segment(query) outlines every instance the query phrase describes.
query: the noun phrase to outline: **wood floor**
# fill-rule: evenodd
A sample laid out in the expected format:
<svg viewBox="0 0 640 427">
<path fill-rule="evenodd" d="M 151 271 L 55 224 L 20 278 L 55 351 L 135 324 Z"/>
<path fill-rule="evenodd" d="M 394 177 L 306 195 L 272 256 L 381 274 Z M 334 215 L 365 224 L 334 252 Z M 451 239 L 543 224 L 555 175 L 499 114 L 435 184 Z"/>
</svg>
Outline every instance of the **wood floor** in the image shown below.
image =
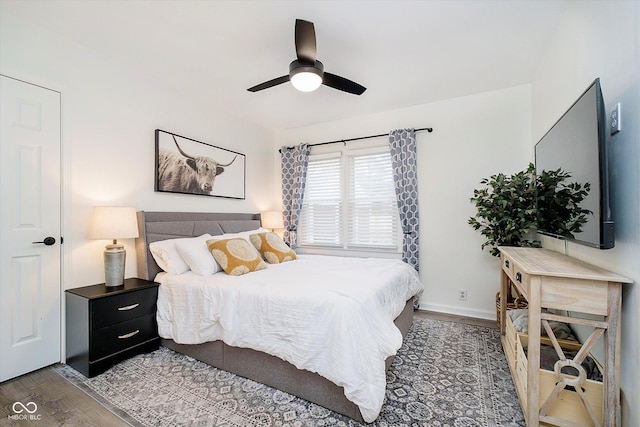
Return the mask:
<svg viewBox="0 0 640 427">
<path fill-rule="evenodd" d="M 125 422 L 106 409 L 93 399 L 57 374 L 51 366 L 0 384 L 0 426 L 82 426 L 92 427 L 129 426 Z M 27 403 L 33 402 L 37 405 L 37 409 L 33 416 L 40 416 L 40 420 L 16 420 L 12 407 L 15 402 Z M 28 418 L 26 411 L 21 412 Z M 8 417 L 14 415 L 14 420 Z"/>
<path fill-rule="evenodd" d="M 58 375 L 51 366 L 0 384 L 0 426 L 70 426 L 123 427 L 128 425 L 93 399 Z M 450 315 L 419 310 L 415 312 L 414 318 L 428 318 L 484 326 L 497 327 L 494 321 Z M 39 420 L 21 419 L 16 419 L 12 407 L 15 402 L 27 403 L 34 402 L 37 406 L 37 410 L 32 416 L 39 416 Z"/>
</svg>

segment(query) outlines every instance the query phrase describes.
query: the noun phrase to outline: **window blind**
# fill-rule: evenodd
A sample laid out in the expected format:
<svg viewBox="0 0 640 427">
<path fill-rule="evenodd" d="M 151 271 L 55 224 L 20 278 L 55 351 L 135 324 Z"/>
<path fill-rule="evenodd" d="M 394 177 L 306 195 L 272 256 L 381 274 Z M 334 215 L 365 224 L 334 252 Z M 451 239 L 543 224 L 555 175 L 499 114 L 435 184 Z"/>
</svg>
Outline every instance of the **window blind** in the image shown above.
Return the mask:
<svg viewBox="0 0 640 427">
<path fill-rule="evenodd" d="M 334 155 L 310 156 L 307 174 L 307 179 L 303 204 L 298 230 L 298 245 L 343 246 L 342 231 L 343 217 L 341 159 L 338 152 Z"/>
<path fill-rule="evenodd" d="M 370 249 L 390 251 L 397 251 L 400 241 L 398 212 L 389 151 L 387 147 L 382 148 L 353 151 L 325 155 L 310 155 L 305 194 L 298 231 L 299 246 L 321 246 L 345 249 Z"/>
<path fill-rule="evenodd" d="M 349 163 L 348 208 L 348 225 L 347 229 L 348 241 L 348 247 L 368 247 L 394 249 L 397 247 L 398 224 L 398 217 L 397 206 L 390 155 L 388 151 L 373 154 L 357 155 L 348 155 Z"/>
</svg>

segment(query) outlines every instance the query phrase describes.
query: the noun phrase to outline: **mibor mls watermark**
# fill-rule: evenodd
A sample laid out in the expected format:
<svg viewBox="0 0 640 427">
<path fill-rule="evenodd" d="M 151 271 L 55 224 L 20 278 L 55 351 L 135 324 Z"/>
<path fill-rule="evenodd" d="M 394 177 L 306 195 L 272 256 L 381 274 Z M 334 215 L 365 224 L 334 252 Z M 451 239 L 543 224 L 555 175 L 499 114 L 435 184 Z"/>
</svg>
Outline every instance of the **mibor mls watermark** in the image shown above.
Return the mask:
<svg viewBox="0 0 640 427">
<path fill-rule="evenodd" d="M 42 419 L 41 414 L 37 414 L 38 408 L 36 403 L 32 402 L 23 403 L 21 402 L 14 402 L 11 408 L 13 413 L 8 415 L 8 419 L 16 421 L 20 420 L 39 421 Z"/>
</svg>

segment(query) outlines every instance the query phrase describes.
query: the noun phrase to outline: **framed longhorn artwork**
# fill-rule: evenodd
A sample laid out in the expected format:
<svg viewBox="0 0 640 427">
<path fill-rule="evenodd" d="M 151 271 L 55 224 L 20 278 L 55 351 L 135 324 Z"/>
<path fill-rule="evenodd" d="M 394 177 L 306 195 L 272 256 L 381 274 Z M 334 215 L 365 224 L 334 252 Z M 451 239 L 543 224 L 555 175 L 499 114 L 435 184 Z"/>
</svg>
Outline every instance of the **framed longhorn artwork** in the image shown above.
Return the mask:
<svg viewBox="0 0 640 427">
<path fill-rule="evenodd" d="M 238 199 L 245 199 L 245 176 L 246 158 L 243 154 L 158 129 L 155 130 L 155 191 L 160 192 L 178 193 Z"/>
</svg>

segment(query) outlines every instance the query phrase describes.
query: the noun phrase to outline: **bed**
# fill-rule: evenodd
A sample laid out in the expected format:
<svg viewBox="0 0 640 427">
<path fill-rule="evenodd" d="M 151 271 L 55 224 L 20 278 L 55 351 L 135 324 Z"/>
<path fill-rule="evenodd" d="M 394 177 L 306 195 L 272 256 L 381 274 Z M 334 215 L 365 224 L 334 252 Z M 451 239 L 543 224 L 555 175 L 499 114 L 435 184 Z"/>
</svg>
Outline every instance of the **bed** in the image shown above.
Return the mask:
<svg viewBox="0 0 640 427">
<path fill-rule="evenodd" d="M 158 302 L 158 314 L 159 330 L 164 346 L 224 370 L 256 381 L 289 393 L 361 422 L 372 422 L 378 415 L 385 390 L 371 391 L 380 402 L 369 404 L 368 390 L 362 392 L 351 377 L 361 375 L 364 389 L 377 381 L 368 378 L 372 371 L 378 379 L 391 364 L 395 352 L 412 323 L 414 298 L 420 295 L 422 287 L 404 271 L 402 291 L 374 291 L 360 300 L 355 295 L 342 290 L 338 285 L 327 285 L 328 293 L 341 294 L 338 306 L 345 305 L 339 309 L 317 301 L 323 301 L 324 295 L 318 293 L 313 296 L 314 306 L 332 307 L 331 313 L 315 326 L 341 322 L 342 327 L 328 326 L 323 339 L 337 339 L 327 346 L 337 355 L 330 355 L 334 359 L 321 361 L 319 369 L 314 358 L 304 354 L 292 358 L 289 347 L 301 338 L 290 338 L 290 329 L 274 335 L 286 335 L 290 345 L 271 347 L 266 340 L 250 343 L 245 335 L 272 336 L 274 331 L 266 329 L 272 321 L 248 320 L 266 304 L 259 301 L 254 294 L 239 293 L 238 289 L 268 289 L 269 303 L 280 297 L 279 315 L 290 313 L 304 313 L 309 308 L 296 297 L 300 294 L 284 277 L 296 278 L 308 267 L 317 272 L 306 276 L 318 279 L 322 274 L 321 262 L 331 261 L 335 267 L 342 263 L 348 271 L 356 260 L 327 257 L 301 256 L 296 261 L 279 264 L 269 264 L 267 269 L 235 278 L 219 272 L 210 277 L 197 276 L 190 271 L 182 274 L 166 274 L 157 264 L 149 249 L 151 243 L 171 239 L 196 237 L 206 233 L 215 236 L 260 229 L 260 214 L 165 212 L 138 212 L 140 236 L 136 241 L 136 247 L 139 277 L 149 280 L 156 280 L 161 283 Z M 365 323 L 376 324 L 374 331 L 389 329 L 395 331 L 387 343 L 378 344 L 369 351 L 358 351 L 358 357 L 376 357 L 377 351 L 389 355 L 370 365 L 380 366 L 360 369 L 361 361 L 336 363 L 348 345 L 351 324 L 363 324 L 360 306 L 377 304 L 373 294 L 394 314 L 389 319 L 395 318 L 393 325 L 371 318 Z M 220 333 L 218 326 L 235 311 L 244 313 L 242 323 L 248 323 L 242 333 Z M 396 264 L 369 260 L 369 270 L 378 275 L 392 274 L 394 269 L 406 269 Z M 205 327 L 196 327 L 186 331 L 182 330 L 204 318 L 196 310 L 211 312 L 213 306 L 222 311 Z M 183 296 L 194 303 L 184 310 L 175 311 Z M 217 285 L 215 297 L 201 295 L 212 287 L 211 280 Z M 232 293 L 232 298 L 223 304 L 218 302 L 223 292 Z M 316 329 L 310 336 L 324 333 L 321 329 Z M 275 305 L 269 304 L 269 312 L 273 312 Z M 275 277 L 283 277 L 276 283 L 271 280 Z M 339 375 L 345 374 L 350 378 L 343 380 Z M 190 312 L 188 317 L 175 314 Z M 368 339 L 363 345 L 371 345 Z M 345 335 L 336 338 L 332 335 Z"/>
</svg>

